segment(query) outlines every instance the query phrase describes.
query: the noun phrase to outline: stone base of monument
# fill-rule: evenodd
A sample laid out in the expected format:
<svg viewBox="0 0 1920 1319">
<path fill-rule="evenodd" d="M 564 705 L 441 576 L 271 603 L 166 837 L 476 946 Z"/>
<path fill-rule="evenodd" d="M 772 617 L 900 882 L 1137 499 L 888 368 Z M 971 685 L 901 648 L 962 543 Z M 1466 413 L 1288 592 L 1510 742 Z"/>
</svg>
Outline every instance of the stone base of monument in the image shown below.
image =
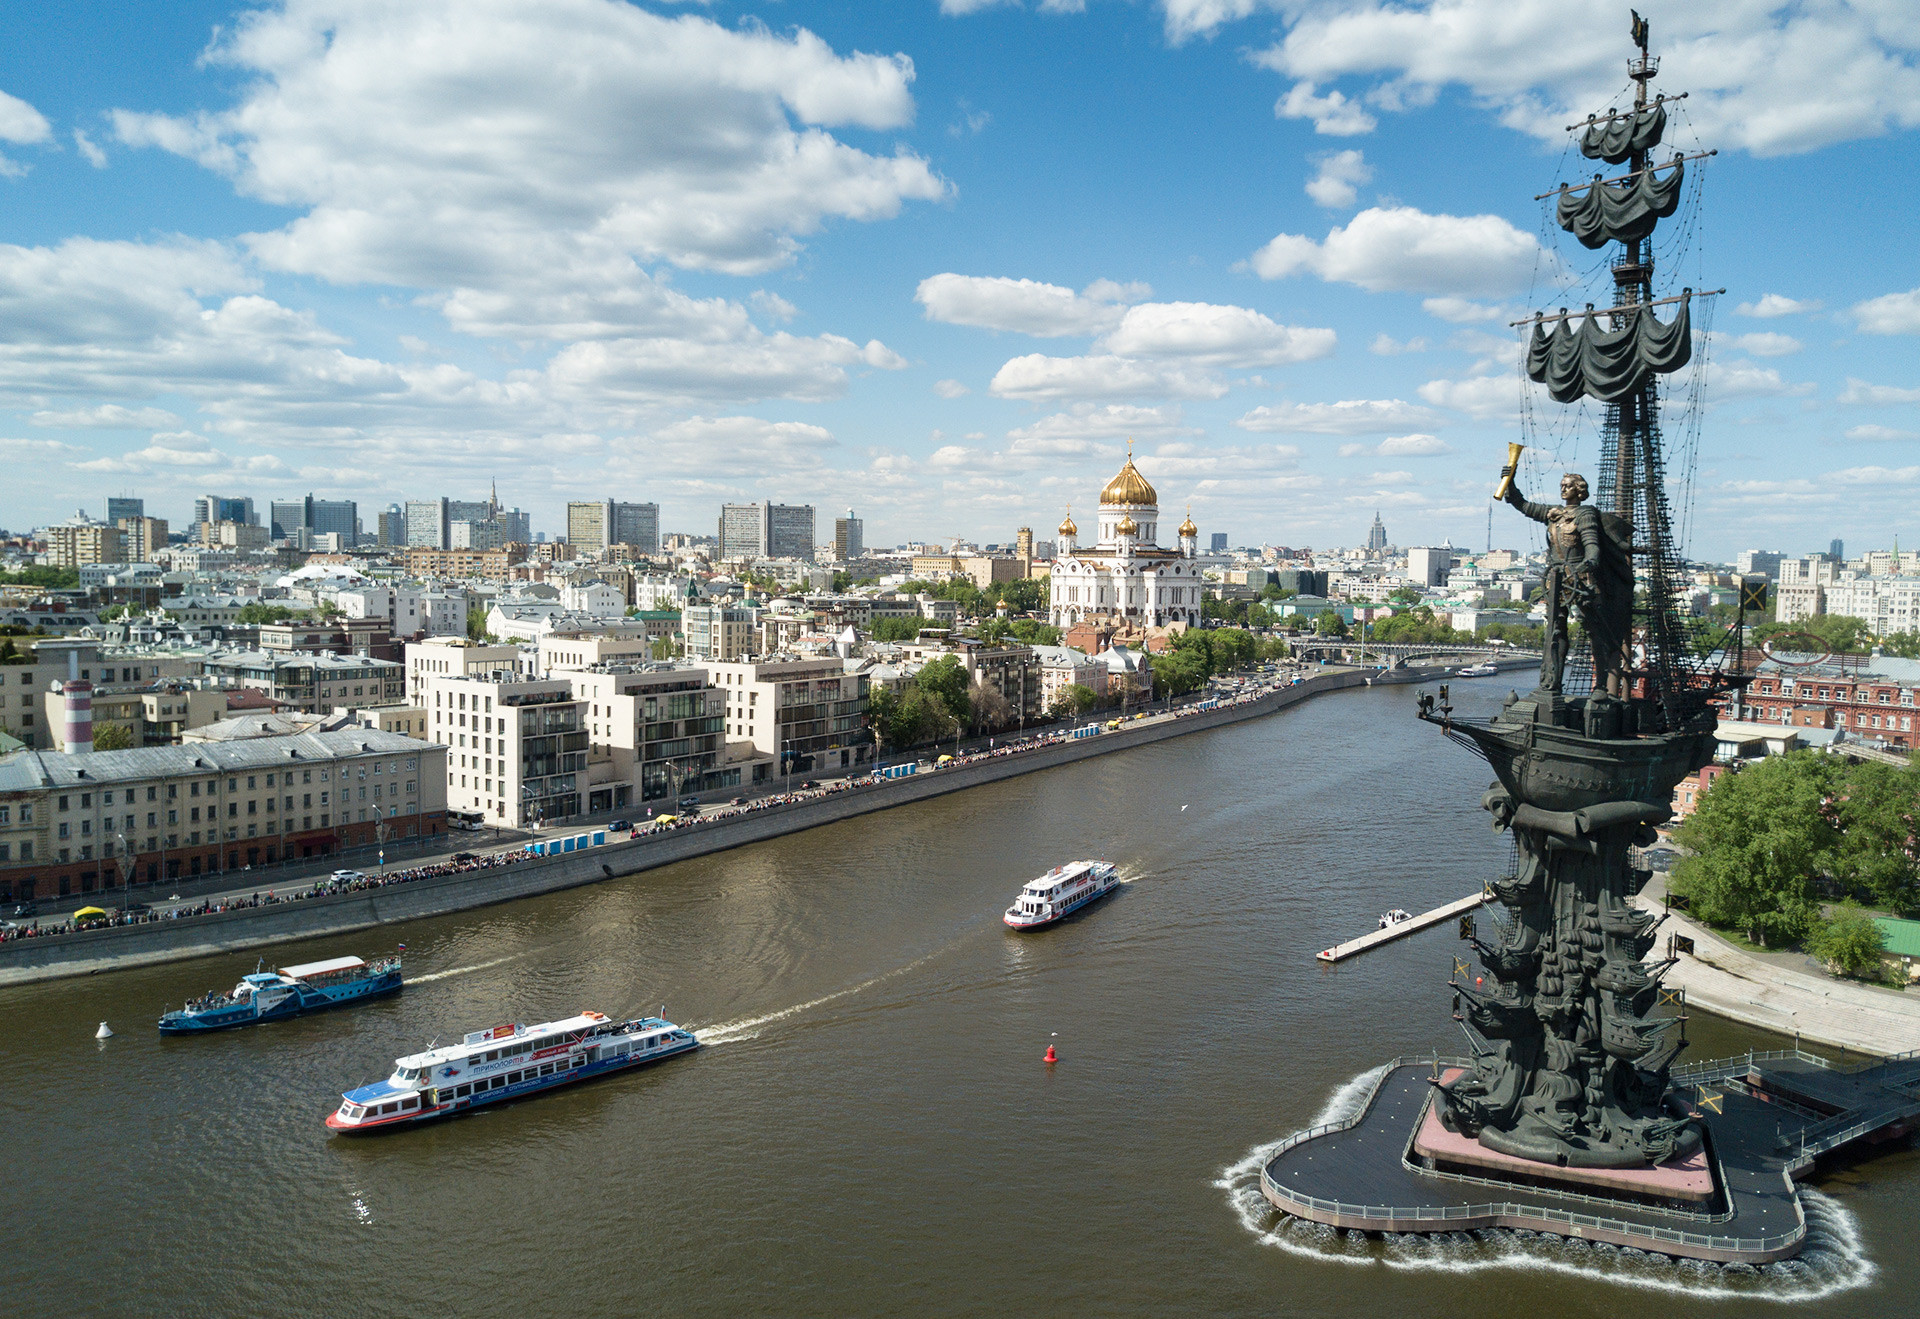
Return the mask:
<svg viewBox="0 0 1920 1319">
<path fill-rule="evenodd" d="M 1289 1137 L 1262 1170 L 1262 1191 L 1275 1208 L 1301 1219 L 1372 1233 L 1441 1233 L 1490 1228 L 1522 1229 L 1616 1245 L 1681 1258 L 1753 1265 L 1797 1254 L 1807 1231 L 1788 1156 L 1779 1152 L 1779 1108 L 1734 1087 L 1710 1095 L 1711 1104 L 1696 1112 L 1707 1128 L 1706 1149 L 1690 1158 L 1651 1169 L 1569 1169 L 1497 1153 L 1443 1127 L 1432 1105 L 1433 1084 L 1464 1064 L 1460 1059 L 1428 1059 L 1390 1064 L 1359 1110 L 1346 1119 Z"/>
</svg>

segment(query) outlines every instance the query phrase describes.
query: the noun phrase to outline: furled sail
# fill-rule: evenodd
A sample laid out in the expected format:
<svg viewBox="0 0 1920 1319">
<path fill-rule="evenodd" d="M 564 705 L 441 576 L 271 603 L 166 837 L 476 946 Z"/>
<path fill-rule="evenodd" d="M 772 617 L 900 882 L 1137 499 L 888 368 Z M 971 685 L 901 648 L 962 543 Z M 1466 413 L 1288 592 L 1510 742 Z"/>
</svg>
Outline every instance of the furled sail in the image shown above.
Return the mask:
<svg viewBox="0 0 1920 1319">
<path fill-rule="evenodd" d="M 1598 174 L 1583 191 L 1562 191 L 1557 204 L 1557 222 L 1588 249 L 1598 249 L 1610 241 L 1636 242 L 1652 234 L 1658 220 L 1673 215 L 1680 199 L 1684 167 L 1677 157 L 1661 174 L 1650 167 L 1619 186 L 1602 183 Z"/>
<path fill-rule="evenodd" d="M 1634 394 L 1653 373 L 1670 373 L 1686 365 L 1691 359 L 1690 292 L 1681 301 L 1679 312 L 1671 322 L 1662 323 L 1648 307 L 1633 306 L 1613 314 L 1618 327 L 1606 329 L 1595 314 L 1561 320 L 1550 333 L 1537 317 L 1527 354 L 1526 369 L 1531 380 L 1545 384 L 1555 402 L 1570 403 L 1584 395 L 1603 402 L 1617 402 Z"/>
<path fill-rule="evenodd" d="M 1657 104 L 1649 109 L 1594 122 L 1583 134 L 1580 145 L 1583 156 L 1616 165 L 1626 161 L 1633 152 L 1651 150 L 1660 143 L 1666 122 L 1666 113 L 1663 106 Z"/>
</svg>

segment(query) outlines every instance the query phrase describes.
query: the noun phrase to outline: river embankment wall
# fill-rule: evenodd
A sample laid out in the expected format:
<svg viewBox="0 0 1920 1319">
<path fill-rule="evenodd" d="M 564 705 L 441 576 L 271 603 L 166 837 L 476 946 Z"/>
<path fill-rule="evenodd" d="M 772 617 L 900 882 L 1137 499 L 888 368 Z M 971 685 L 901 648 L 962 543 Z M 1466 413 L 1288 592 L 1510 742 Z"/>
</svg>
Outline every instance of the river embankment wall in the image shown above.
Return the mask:
<svg viewBox="0 0 1920 1319">
<path fill-rule="evenodd" d="M 1315 676 L 1250 701 L 1124 727 L 1094 736 L 848 789 L 793 804 L 552 857 L 308 899 L 165 921 L 0 943 L 0 987 L 196 958 L 455 913 L 633 874 L 968 789 L 1269 715 L 1317 696 L 1385 681 L 1412 681 L 1437 675 L 1351 670 Z"/>
</svg>

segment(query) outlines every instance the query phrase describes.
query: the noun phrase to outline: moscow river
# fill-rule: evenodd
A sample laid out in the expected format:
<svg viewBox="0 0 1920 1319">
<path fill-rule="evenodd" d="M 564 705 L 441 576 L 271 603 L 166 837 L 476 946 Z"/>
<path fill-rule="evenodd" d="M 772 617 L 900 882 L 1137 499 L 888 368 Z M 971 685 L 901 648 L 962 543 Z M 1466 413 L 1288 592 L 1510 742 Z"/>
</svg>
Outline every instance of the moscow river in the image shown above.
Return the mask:
<svg viewBox="0 0 1920 1319">
<path fill-rule="evenodd" d="M 1495 1233 L 1444 1240 L 1350 1240 L 1282 1221 L 1257 1198 L 1258 1150 L 1329 1113 L 1354 1078 L 1391 1057 L 1461 1049 L 1445 985 L 1458 941 L 1443 925 L 1331 969 L 1313 951 L 1370 929 L 1383 908 L 1424 910 L 1472 892 L 1508 855 L 1477 806 L 1486 766 L 1413 718 L 1413 687 L 1329 695 L 1280 714 L 541 899 L 275 950 L 283 963 L 409 944 L 406 992 L 370 1006 L 210 1037 L 160 1039 L 157 1012 L 254 969 L 252 954 L 0 991 L 14 1037 L 0 1064 L 7 1311 L 9 1315 L 959 1315 L 1612 1316 L 1630 1308 L 1685 1306 L 1690 1314 L 1920 1314 L 1920 1157 L 1910 1145 L 1820 1180 L 1814 1244 L 1801 1264 L 1741 1276 Z M 342 1090 L 386 1075 L 395 1056 L 501 1021 L 660 1010 L 711 1045 L 690 1057 L 450 1122 L 361 1141 L 330 1137 L 320 1124 Z M 1117 896 L 1053 930 L 1016 937 L 999 918 L 1019 884 L 1062 860 L 1113 858 L 1129 882 Z M 1757 1032 L 1696 1016 L 1693 1060 L 1779 1044 Z M 1461 706 L 1484 709 L 1512 679 L 1458 685 Z"/>
</svg>

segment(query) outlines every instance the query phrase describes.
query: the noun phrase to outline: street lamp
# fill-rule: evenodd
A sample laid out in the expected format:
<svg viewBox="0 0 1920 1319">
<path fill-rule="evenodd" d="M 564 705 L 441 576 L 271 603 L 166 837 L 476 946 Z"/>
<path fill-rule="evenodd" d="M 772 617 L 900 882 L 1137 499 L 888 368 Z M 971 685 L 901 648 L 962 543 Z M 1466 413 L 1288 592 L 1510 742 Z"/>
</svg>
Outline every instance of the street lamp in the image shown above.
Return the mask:
<svg viewBox="0 0 1920 1319">
<path fill-rule="evenodd" d="M 124 833 L 117 833 L 116 837 L 121 845 L 121 853 L 119 864 L 123 880 L 123 886 L 130 900 L 136 867 L 131 864 L 132 855 Z"/>
</svg>

